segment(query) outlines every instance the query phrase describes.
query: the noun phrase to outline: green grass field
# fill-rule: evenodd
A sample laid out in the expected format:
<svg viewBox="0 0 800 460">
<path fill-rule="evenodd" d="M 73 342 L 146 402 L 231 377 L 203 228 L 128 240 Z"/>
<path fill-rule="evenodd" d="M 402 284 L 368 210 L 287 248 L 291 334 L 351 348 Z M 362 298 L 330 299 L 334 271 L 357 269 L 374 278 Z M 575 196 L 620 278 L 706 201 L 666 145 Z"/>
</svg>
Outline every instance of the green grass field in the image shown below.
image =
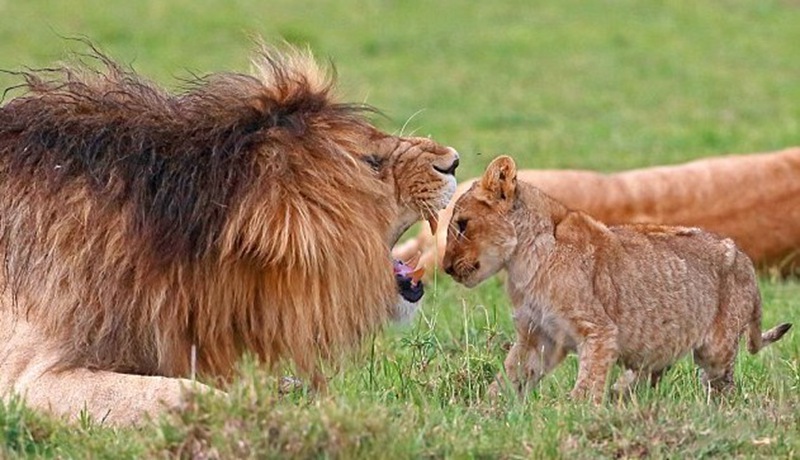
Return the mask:
<svg viewBox="0 0 800 460">
<path fill-rule="evenodd" d="M 477 176 L 494 156 L 506 152 L 527 168 L 578 167 L 608 171 L 676 162 L 723 153 L 769 151 L 800 143 L 800 3 L 789 0 L 652 1 L 612 0 L 591 2 L 572 0 L 491 2 L 352 0 L 334 2 L 237 0 L 233 2 L 192 1 L 0 0 L 0 69 L 48 66 L 86 48 L 63 37 L 87 36 L 110 55 L 173 89 L 182 77 L 221 70 L 247 71 L 252 36 L 310 45 L 319 58 L 334 61 L 345 98 L 374 104 L 388 116 L 375 120 L 385 129 L 431 136 L 458 149 L 462 157 L 459 179 Z M 578 366 L 573 356 L 523 401 L 484 402 L 483 392 L 504 358 L 506 344 L 513 339 L 509 305 L 499 279 L 469 291 L 441 276 L 428 286 L 423 313 L 408 327 L 394 327 L 370 340 L 339 369 L 325 397 L 300 393 L 277 399 L 275 378 L 245 363 L 228 401 L 197 401 L 187 413 L 134 430 L 112 430 L 85 419 L 75 427 L 27 411 L 15 403 L 0 406 L 0 457 L 30 456 L 89 458 L 167 457 L 220 458 L 320 457 L 353 458 L 597 458 L 800 457 L 800 331 L 792 330 L 787 338 L 754 357 L 741 352 L 737 364 L 738 392 L 724 399 L 707 401 L 690 360 L 685 359 L 654 389 L 639 389 L 632 401 L 597 407 L 567 400 Z M 762 280 L 766 326 L 789 320 L 800 327 L 800 282 Z M 0 88 L 20 83 L 12 75 L 0 74 Z"/>
</svg>

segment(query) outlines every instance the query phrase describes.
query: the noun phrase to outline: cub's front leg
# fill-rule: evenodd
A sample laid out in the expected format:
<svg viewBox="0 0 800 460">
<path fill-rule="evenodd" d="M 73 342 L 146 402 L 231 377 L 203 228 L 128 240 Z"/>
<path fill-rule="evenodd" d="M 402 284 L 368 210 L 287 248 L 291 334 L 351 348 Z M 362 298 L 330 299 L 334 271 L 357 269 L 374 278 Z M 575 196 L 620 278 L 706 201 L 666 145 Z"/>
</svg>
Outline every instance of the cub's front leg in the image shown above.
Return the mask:
<svg viewBox="0 0 800 460">
<path fill-rule="evenodd" d="M 605 395 L 606 384 L 610 370 L 618 357 L 617 334 L 616 327 L 608 326 L 604 327 L 593 327 L 586 333 L 585 338 L 578 346 L 579 362 L 579 369 L 576 383 L 571 393 L 572 399 L 582 399 L 589 398 L 596 403 L 601 403 Z"/>
<path fill-rule="evenodd" d="M 612 397 L 617 398 L 621 397 L 624 398 L 629 397 L 637 386 L 644 384 L 655 388 L 665 373 L 670 369 L 669 365 L 667 367 L 659 370 L 651 371 L 628 369 L 624 372 L 620 374 L 616 382 L 611 389 Z"/>
<path fill-rule="evenodd" d="M 501 392 L 507 378 L 509 386 L 514 388 L 518 396 L 523 396 L 531 389 L 546 375 L 562 362 L 569 350 L 537 328 L 535 330 L 517 334 L 517 340 L 512 347 L 504 362 L 504 372 L 500 372 L 488 389 L 487 395 L 491 398 L 496 398 Z"/>
</svg>

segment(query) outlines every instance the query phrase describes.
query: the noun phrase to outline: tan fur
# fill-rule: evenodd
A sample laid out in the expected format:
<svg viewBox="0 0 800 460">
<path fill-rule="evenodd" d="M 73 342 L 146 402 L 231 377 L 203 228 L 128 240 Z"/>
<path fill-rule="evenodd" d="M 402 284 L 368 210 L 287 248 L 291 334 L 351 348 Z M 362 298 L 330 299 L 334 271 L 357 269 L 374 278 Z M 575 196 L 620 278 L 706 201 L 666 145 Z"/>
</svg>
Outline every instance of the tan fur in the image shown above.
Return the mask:
<svg viewBox="0 0 800 460">
<path fill-rule="evenodd" d="M 655 382 L 672 363 L 691 350 L 696 363 L 703 369 L 705 381 L 714 389 L 725 390 L 733 388 L 733 368 L 740 335 L 748 333 L 751 354 L 782 337 L 791 325 L 785 324 L 761 334 L 761 299 L 752 262 L 729 238 L 720 237 L 697 228 L 643 224 L 608 227 L 583 212 L 571 210 L 530 184 L 517 181 L 516 166 L 511 158 L 503 156 L 492 161 L 482 178 L 457 200 L 442 266 L 457 281 L 471 287 L 505 268 L 508 290 L 514 309 L 517 339 L 505 362 L 505 373 L 519 391 L 537 383 L 571 351 L 577 351 L 580 365 L 573 397 L 591 397 L 595 402 L 603 399 L 609 370 L 616 361 Z"/>
<path fill-rule="evenodd" d="M 99 54 L 95 56 L 105 69 L 69 68 L 23 74 L 29 91 L 0 108 L 0 261 L 0 394 L 24 393 L 32 406 L 74 416 L 84 405 L 95 418 L 125 424 L 178 405 L 187 379 L 195 369 L 203 381 L 222 385 L 230 379 L 240 355 L 249 352 L 270 367 L 286 359 L 317 385 L 325 383 L 318 364 L 336 358 L 393 316 L 402 315 L 389 252 L 399 236 L 416 221 L 444 208 L 455 189 L 454 169 L 458 153 L 428 139 L 391 136 L 374 128 L 363 115 L 369 108 L 337 102 L 331 80 L 306 51 L 263 48 L 254 60 L 256 76 L 222 73 L 202 78 L 182 94 L 171 95 Z"/>
<path fill-rule="evenodd" d="M 608 225 L 637 222 L 673 225 L 697 226 L 733 239 L 758 267 L 774 269 L 784 275 L 797 274 L 800 267 L 800 155 L 800 147 L 775 152 L 714 157 L 678 165 L 653 167 L 608 174 L 577 170 L 519 170 L 519 180 L 534 185 L 571 208 L 583 210 Z M 440 224 L 435 239 L 426 224 L 418 234 L 394 249 L 395 258 L 406 258 L 421 251 L 423 264 L 430 276 L 440 266 L 446 242 L 447 228 Z M 449 222 L 456 199 L 470 187 L 474 179 L 459 184 L 455 197 L 438 218 L 443 222 Z"/>
</svg>

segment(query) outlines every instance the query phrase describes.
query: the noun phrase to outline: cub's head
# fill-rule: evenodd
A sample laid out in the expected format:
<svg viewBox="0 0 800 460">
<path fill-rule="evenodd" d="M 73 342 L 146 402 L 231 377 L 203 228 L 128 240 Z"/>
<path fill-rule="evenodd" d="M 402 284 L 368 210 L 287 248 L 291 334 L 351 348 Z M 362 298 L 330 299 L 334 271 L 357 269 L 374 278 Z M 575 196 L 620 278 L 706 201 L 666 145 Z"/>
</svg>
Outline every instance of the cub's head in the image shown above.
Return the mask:
<svg viewBox="0 0 800 460">
<path fill-rule="evenodd" d="M 510 215 L 517 190 L 517 174 L 515 162 L 509 156 L 500 156 L 490 163 L 480 180 L 475 182 L 469 190 L 457 200 L 448 229 L 446 248 L 442 264 L 446 273 L 452 276 L 456 281 L 469 287 L 473 287 L 502 269 L 516 247 L 517 241 L 516 230 L 510 219 Z"/>
<path fill-rule="evenodd" d="M 375 149 L 364 154 L 362 158 L 378 175 L 382 181 L 392 187 L 398 211 L 397 219 L 393 224 L 388 242 L 392 247 L 404 232 L 413 224 L 421 219 L 428 220 L 434 232 L 437 224 L 438 212 L 448 204 L 456 189 L 455 171 L 459 164 L 459 155 L 453 148 L 440 145 L 429 138 L 386 136 L 379 139 L 374 143 Z"/>
</svg>

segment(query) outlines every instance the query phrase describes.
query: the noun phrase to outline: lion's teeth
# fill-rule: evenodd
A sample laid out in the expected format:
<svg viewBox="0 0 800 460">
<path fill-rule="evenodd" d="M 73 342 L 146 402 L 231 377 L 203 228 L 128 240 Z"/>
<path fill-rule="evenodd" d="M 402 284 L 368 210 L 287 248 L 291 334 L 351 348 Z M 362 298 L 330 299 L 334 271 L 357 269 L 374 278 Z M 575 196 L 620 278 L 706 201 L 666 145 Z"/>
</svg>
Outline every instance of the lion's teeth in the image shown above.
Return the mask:
<svg viewBox="0 0 800 460">
<path fill-rule="evenodd" d="M 438 220 L 436 215 L 434 214 L 430 214 L 427 220 L 429 224 L 431 229 L 432 235 L 436 235 L 438 227 Z"/>
</svg>

